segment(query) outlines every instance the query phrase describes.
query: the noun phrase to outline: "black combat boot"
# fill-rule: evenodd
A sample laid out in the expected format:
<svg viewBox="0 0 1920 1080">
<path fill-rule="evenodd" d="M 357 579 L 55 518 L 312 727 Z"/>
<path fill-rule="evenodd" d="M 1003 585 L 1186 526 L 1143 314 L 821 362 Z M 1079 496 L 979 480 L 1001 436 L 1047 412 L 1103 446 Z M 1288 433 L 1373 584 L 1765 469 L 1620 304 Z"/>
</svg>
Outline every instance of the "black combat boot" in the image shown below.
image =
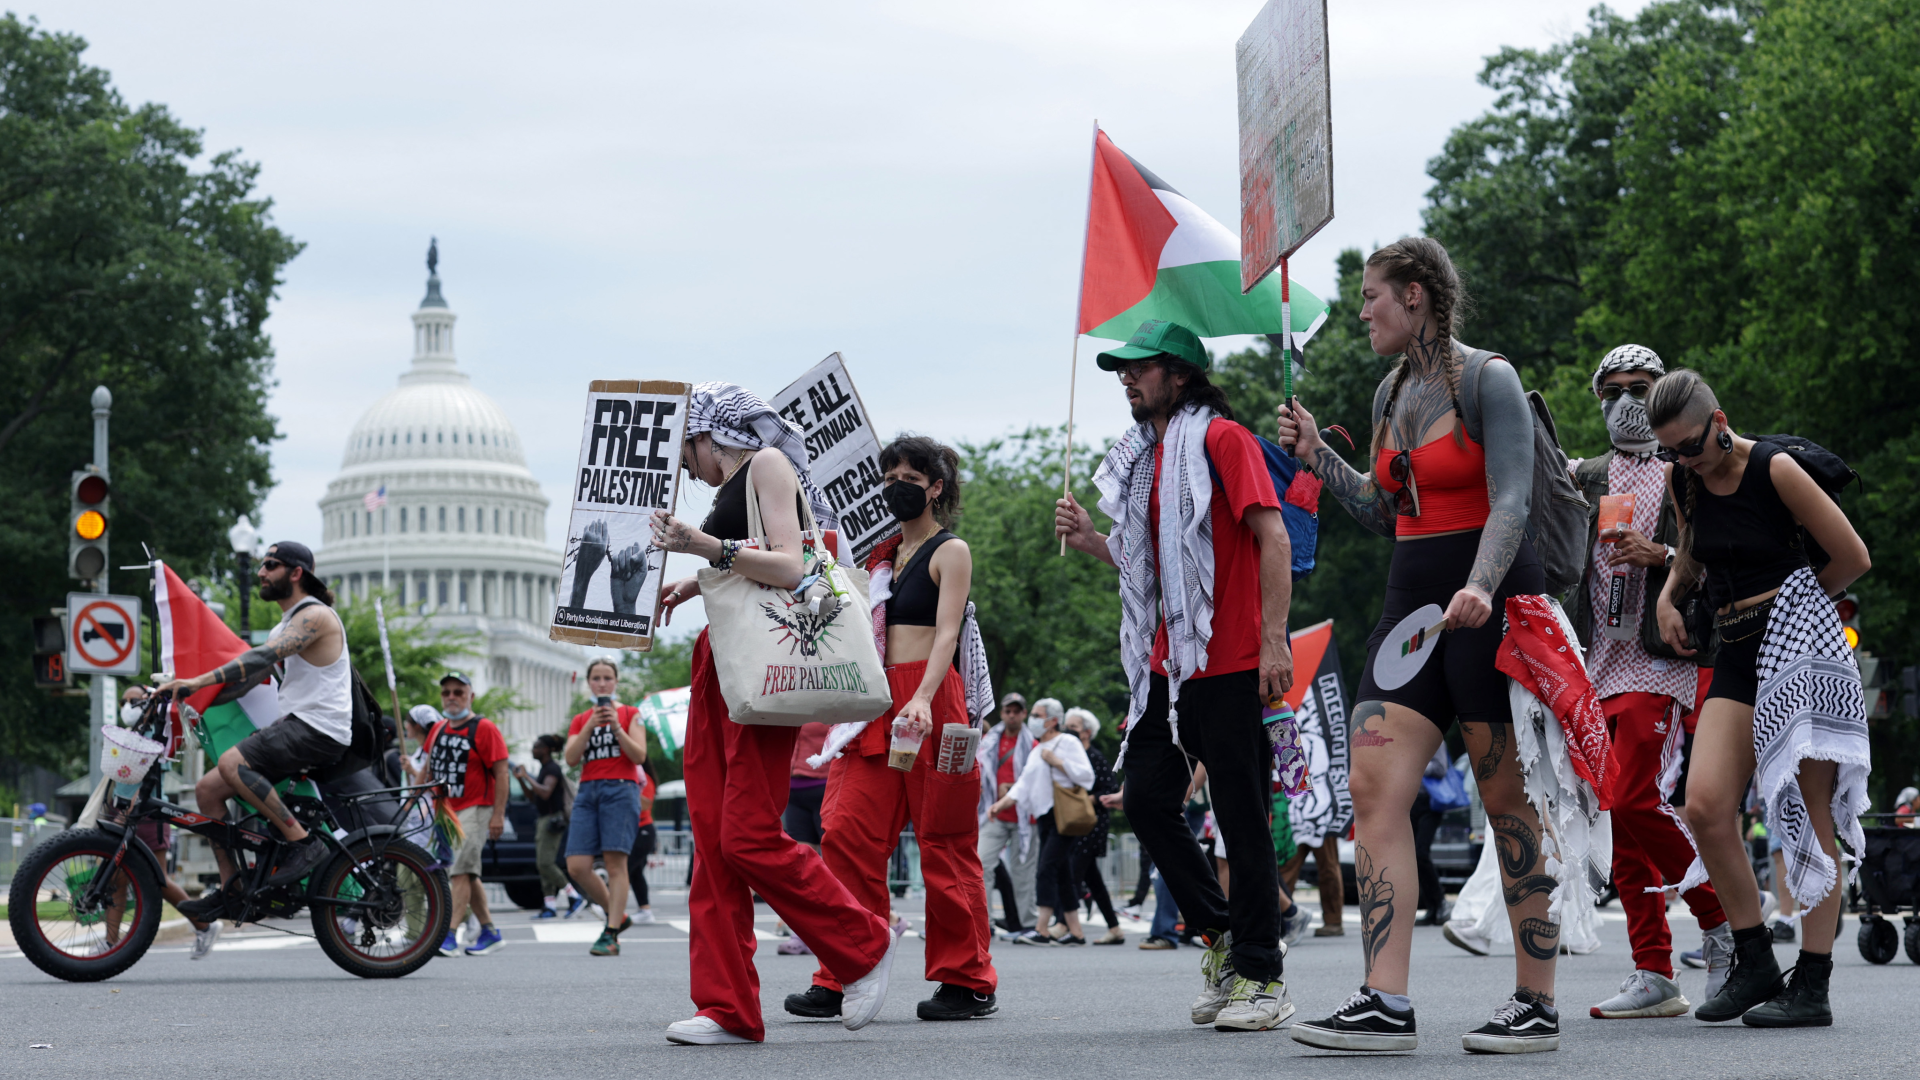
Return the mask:
<svg viewBox="0 0 1920 1080">
<path fill-rule="evenodd" d="M 1731 969 L 1723 986 L 1712 998 L 1696 1008 L 1694 1012 L 1696 1019 L 1709 1022 L 1721 1022 L 1735 1019 L 1779 994 L 1783 985 L 1783 978 L 1774 955 L 1770 931 L 1763 925 L 1746 930 L 1733 932 L 1734 948 Z"/>
<path fill-rule="evenodd" d="M 1744 1024 L 1760 1027 L 1832 1026 L 1832 1016 L 1829 997 L 1829 985 L 1833 962 L 1831 954 L 1814 954 L 1803 950 L 1789 976 L 1786 987 L 1772 999 L 1748 1011 L 1742 1018 Z"/>
</svg>

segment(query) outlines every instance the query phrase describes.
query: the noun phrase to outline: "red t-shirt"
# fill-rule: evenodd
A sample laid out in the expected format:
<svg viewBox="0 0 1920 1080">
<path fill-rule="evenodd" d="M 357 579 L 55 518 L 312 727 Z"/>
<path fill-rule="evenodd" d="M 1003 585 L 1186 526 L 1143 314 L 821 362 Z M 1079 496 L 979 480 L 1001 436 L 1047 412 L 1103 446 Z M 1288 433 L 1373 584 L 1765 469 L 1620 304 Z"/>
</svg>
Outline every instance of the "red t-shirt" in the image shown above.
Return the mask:
<svg viewBox="0 0 1920 1080">
<path fill-rule="evenodd" d="M 637 782 L 641 774 L 638 765 L 628 758 L 611 727 L 597 725 L 589 736 L 582 760 L 581 782 L 600 780 L 622 780 Z M 620 728 L 630 733 L 633 722 L 639 711 L 637 707 L 618 704 L 615 708 L 617 722 Z M 580 733 L 589 723 L 592 713 L 591 709 L 575 716 L 570 723 L 569 738 Z"/>
<path fill-rule="evenodd" d="M 999 764 L 996 776 L 996 785 L 1012 785 L 1015 781 L 1015 753 L 1018 737 L 1018 729 L 1011 733 L 1006 733 L 1001 737 L 999 749 Z M 1017 822 L 1017 808 L 1010 807 L 995 815 L 996 819 L 1007 822 Z"/>
<path fill-rule="evenodd" d="M 1241 518 L 1249 507 L 1281 507 L 1260 446 L 1251 432 L 1236 422 L 1217 418 L 1210 424 L 1205 443 L 1217 478 L 1211 498 L 1213 539 L 1215 551 L 1214 608 L 1206 668 L 1193 677 L 1212 676 L 1259 668 L 1262 613 L 1259 573 L 1260 543 Z M 1149 503 L 1149 529 L 1159 563 L 1159 473 L 1164 442 L 1155 446 L 1155 480 Z M 1154 672 L 1164 675 L 1169 650 L 1164 621 L 1158 628 L 1151 656 Z"/>
<path fill-rule="evenodd" d="M 790 761 L 790 780 L 813 782 L 814 787 L 825 783 L 830 762 L 817 768 L 807 763 L 807 758 L 822 752 L 831 727 L 821 722 L 811 722 L 801 726 L 796 736 L 793 752 Z"/>
<path fill-rule="evenodd" d="M 447 808 L 455 812 L 479 805 L 492 805 L 494 796 L 492 765 L 508 758 L 508 748 L 499 730 L 488 718 L 470 717 L 457 723 L 444 720 L 436 722 L 424 745 L 434 781 L 447 785 Z"/>
<path fill-rule="evenodd" d="M 641 774 L 642 794 L 641 810 L 638 824 L 643 827 L 654 824 L 654 820 L 651 809 L 651 800 L 655 797 L 656 785 L 654 778 L 643 771 Z"/>
</svg>

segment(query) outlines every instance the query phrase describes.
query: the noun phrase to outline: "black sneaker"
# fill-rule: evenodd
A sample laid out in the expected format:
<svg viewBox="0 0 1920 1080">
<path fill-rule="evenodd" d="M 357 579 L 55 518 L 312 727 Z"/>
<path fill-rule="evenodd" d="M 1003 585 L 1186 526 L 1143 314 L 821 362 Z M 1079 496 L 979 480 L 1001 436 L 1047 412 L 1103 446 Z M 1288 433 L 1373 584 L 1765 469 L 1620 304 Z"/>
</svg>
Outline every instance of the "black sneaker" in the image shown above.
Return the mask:
<svg viewBox="0 0 1920 1080">
<path fill-rule="evenodd" d="M 278 886 L 291 884 L 311 874 L 327 856 L 327 848 L 316 838 L 310 836 L 306 841 L 289 850 L 282 849 L 277 866 L 267 880 L 267 885 Z"/>
<path fill-rule="evenodd" d="M 785 1011 L 793 1015 L 809 1018 L 830 1019 L 840 1017 L 842 1012 L 843 993 L 815 984 L 803 993 L 788 995 L 784 1002 Z"/>
<path fill-rule="evenodd" d="M 919 1019 L 930 1021 L 963 1020 L 987 1016 L 997 1011 L 997 999 L 993 993 L 982 993 L 955 985 L 942 983 L 930 999 L 920 1002 L 916 1008 Z"/>
<path fill-rule="evenodd" d="M 176 906 L 181 915 L 198 922 L 210 922 L 228 917 L 229 898 L 224 887 L 218 886 L 207 890 L 198 898 L 190 900 Z"/>
<path fill-rule="evenodd" d="M 1772 930 L 1772 940 L 1777 943 L 1793 943 L 1796 939 L 1796 932 L 1794 924 L 1784 921 L 1774 923 Z"/>
<path fill-rule="evenodd" d="M 1470 1053 L 1496 1053 L 1515 1054 L 1557 1050 L 1559 1037 L 1557 1010 L 1541 1003 L 1516 997 L 1497 1008 L 1488 1023 L 1462 1036 L 1463 1048 Z"/>
<path fill-rule="evenodd" d="M 1363 1051 L 1409 1051 L 1417 1048 L 1414 1010 L 1401 1011 L 1388 1006 L 1371 989 L 1364 987 L 1353 995 L 1331 1016 L 1322 1020 L 1296 1023 L 1288 1031 L 1297 1042 L 1324 1049 Z"/>
</svg>

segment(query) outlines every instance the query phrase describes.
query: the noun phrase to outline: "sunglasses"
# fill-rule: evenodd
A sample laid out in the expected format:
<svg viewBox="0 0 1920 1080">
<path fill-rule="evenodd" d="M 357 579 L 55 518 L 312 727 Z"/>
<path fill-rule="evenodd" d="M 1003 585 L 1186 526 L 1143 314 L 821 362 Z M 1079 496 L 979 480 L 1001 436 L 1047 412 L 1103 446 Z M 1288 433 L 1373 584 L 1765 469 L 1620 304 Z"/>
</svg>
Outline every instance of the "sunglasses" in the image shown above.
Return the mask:
<svg viewBox="0 0 1920 1080">
<path fill-rule="evenodd" d="M 1115 369 L 1115 374 L 1121 382 L 1137 381 L 1160 362 L 1153 360 L 1135 360 L 1120 363 Z"/>
<path fill-rule="evenodd" d="M 1654 455 L 1658 460 L 1669 463 L 1676 463 L 1682 458 L 1692 458 L 1700 456 L 1706 448 L 1713 425 L 1710 421 L 1697 440 L 1671 448 L 1662 447 L 1656 450 Z"/>
<path fill-rule="evenodd" d="M 459 687 L 457 688 L 442 688 L 441 693 L 442 698 L 462 695 L 470 692 L 466 687 Z"/>
<path fill-rule="evenodd" d="M 1617 384 L 1610 384 L 1602 387 L 1600 391 L 1601 398 L 1608 402 L 1617 401 L 1624 393 L 1637 401 L 1644 400 L 1650 391 L 1652 383 L 1644 381 L 1636 381 L 1624 387 Z"/>
<path fill-rule="evenodd" d="M 1419 496 L 1411 462 L 1411 451 L 1403 449 L 1389 463 L 1389 476 L 1402 487 L 1395 493 L 1396 511 L 1400 516 L 1420 517 Z"/>
<path fill-rule="evenodd" d="M 270 557 L 263 559 L 260 563 L 260 569 L 269 571 L 279 569 L 287 565 L 283 561 Z"/>
</svg>

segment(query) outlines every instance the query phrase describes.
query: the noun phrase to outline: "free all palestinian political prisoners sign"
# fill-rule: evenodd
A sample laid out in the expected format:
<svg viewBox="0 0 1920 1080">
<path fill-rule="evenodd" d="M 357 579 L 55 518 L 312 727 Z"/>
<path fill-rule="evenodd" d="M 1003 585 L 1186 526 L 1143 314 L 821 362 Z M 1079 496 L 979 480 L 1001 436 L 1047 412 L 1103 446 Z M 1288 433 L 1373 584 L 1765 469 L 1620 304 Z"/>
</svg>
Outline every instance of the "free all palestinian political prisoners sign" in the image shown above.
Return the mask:
<svg viewBox="0 0 1920 1080">
<path fill-rule="evenodd" d="M 690 384 L 670 381 L 595 381 L 589 384 L 578 465 L 572 481 L 571 508 L 564 561 L 549 637 L 555 640 L 617 648 L 650 649 L 663 583 L 666 553 L 652 546 L 651 516 L 657 510 L 673 511 L 677 501 L 681 453 L 686 431 Z"/>
<path fill-rule="evenodd" d="M 1326 0 L 1269 0 L 1239 40 L 1236 48 L 1241 182 L 1241 288 L 1247 292 L 1333 218 L 1332 143 L 1327 35 Z"/>
<path fill-rule="evenodd" d="M 838 533 L 855 566 L 863 562 L 875 546 L 898 530 L 899 526 L 879 495 L 884 482 L 879 465 L 880 441 L 840 354 L 836 351 L 770 400 L 775 412 L 801 428 L 809 457 L 811 477 L 839 516 Z"/>
</svg>

